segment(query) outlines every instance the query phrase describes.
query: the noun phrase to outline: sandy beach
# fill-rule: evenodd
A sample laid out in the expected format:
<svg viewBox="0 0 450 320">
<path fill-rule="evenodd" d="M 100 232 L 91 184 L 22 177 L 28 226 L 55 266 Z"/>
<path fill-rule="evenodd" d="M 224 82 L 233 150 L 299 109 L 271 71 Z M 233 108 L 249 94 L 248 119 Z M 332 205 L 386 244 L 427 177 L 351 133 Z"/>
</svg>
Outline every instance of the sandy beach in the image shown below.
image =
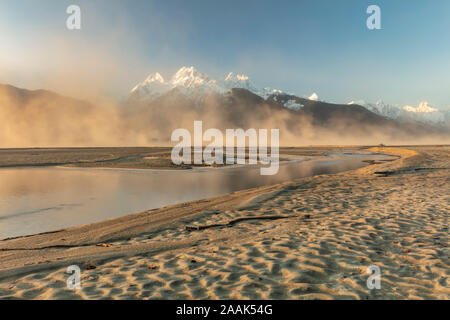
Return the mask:
<svg viewBox="0 0 450 320">
<path fill-rule="evenodd" d="M 48 233 L 0 241 L 0 299 L 288 299 L 450 299 L 448 242 L 450 202 L 449 190 L 450 146 L 372 148 L 371 151 L 400 156 L 399 160 L 375 164 L 356 170 L 295 180 L 276 185 L 240 191 L 228 195 L 174 205 L 96 223 Z M 81 290 L 71 290 L 66 287 L 66 268 L 71 265 L 79 265 L 82 271 Z M 381 269 L 381 288 L 369 290 L 366 284 L 371 264 Z"/>
</svg>

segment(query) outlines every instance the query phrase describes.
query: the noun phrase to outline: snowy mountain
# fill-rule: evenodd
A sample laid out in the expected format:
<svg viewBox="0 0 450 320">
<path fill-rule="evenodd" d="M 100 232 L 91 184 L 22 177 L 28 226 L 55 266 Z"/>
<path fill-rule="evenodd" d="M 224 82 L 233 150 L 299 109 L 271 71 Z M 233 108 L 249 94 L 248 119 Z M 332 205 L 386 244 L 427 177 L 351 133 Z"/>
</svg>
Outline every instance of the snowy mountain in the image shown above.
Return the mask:
<svg viewBox="0 0 450 320">
<path fill-rule="evenodd" d="M 315 93 L 312 94 L 312 95 L 308 97 L 309 100 L 318 101 L 318 95 Z"/>
<path fill-rule="evenodd" d="M 304 106 L 306 101 L 311 101 L 320 102 L 317 93 L 306 95 L 293 94 L 277 89 L 267 88 L 259 89 L 252 84 L 248 76 L 231 72 L 221 79 L 216 80 L 211 78 L 206 74 L 197 70 L 192 66 L 190 67 L 181 67 L 168 82 L 157 72 L 150 75 L 142 82 L 135 86 L 130 93 L 131 98 L 147 101 L 150 101 L 162 96 L 173 90 L 177 93 L 197 101 L 203 100 L 205 96 L 213 94 L 218 95 L 224 95 L 230 93 L 232 89 L 244 89 L 258 96 L 267 101 L 271 101 L 279 104 L 290 110 L 297 111 L 301 110 Z M 375 103 L 368 103 L 363 100 L 349 102 L 348 105 L 359 105 L 376 114 L 386 118 L 405 122 L 410 121 L 416 121 L 428 124 L 443 126 L 450 126 L 450 111 L 443 111 L 431 106 L 426 102 L 421 102 L 418 107 L 406 106 L 402 107 L 386 103 L 380 100 Z"/>
<path fill-rule="evenodd" d="M 112 141 L 126 144 L 139 142 L 163 145 L 168 142 L 173 130 L 196 120 L 203 120 L 206 126 L 224 130 L 228 128 L 282 128 L 280 138 L 285 145 L 302 144 L 376 144 L 383 142 L 402 144 L 421 143 L 448 143 L 450 139 L 450 128 L 422 124 L 417 121 L 396 121 L 377 114 L 358 104 L 348 105 L 328 103 L 271 90 L 270 96 L 266 99 L 244 88 L 233 88 L 224 94 L 206 95 L 204 99 L 189 99 L 192 93 L 203 92 L 191 87 L 211 90 L 215 90 L 217 84 L 201 74 L 188 71 L 173 78 L 182 83 L 175 87 L 171 81 L 165 81 L 161 75 L 153 74 L 135 88 L 134 92 L 159 97 L 155 99 L 138 101 L 134 100 L 126 100 L 116 109 L 108 110 L 90 103 L 62 96 L 52 92 L 41 90 L 33 91 L 0 84 L 0 111 L 9 116 L 20 118 L 22 122 L 8 121 L 0 129 L 0 136 L 9 137 L 19 137 L 18 140 L 5 139 L 4 146 L 30 145 L 61 146 L 71 143 L 84 146 L 108 144 Z M 422 105 L 412 111 L 401 111 L 406 113 L 434 115 L 436 111 L 430 110 L 428 105 Z M 235 77 L 237 81 L 242 81 L 242 86 L 247 87 L 247 79 Z M 48 130 L 42 131 L 42 123 L 52 123 Z M 91 121 L 102 117 L 106 121 Z M 54 130 L 58 131 L 57 135 L 52 134 Z M 185 89 L 184 93 L 178 94 Z"/>
<path fill-rule="evenodd" d="M 143 100 L 152 100 L 163 95 L 172 90 L 177 89 L 179 93 L 184 94 L 191 98 L 198 98 L 205 94 L 224 94 L 229 93 L 232 89 L 236 88 L 248 90 L 252 93 L 257 95 L 266 100 L 270 97 L 274 97 L 276 102 L 276 96 L 291 95 L 278 89 L 267 88 L 259 89 L 252 84 L 248 76 L 231 72 L 222 79 L 218 80 L 211 79 L 208 75 L 195 69 L 192 65 L 191 67 L 181 67 L 173 76 L 170 81 L 165 81 L 160 73 L 153 73 L 145 80 L 137 85 L 131 90 L 130 95 L 133 98 L 137 98 Z M 284 102 L 285 107 L 292 110 L 299 110 L 303 105 L 295 101 L 294 98 Z M 310 96 L 300 96 L 300 97 L 316 101 L 319 98 L 315 92 Z"/>
<path fill-rule="evenodd" d="M 446 125 L 450 124 L 450 113 L 447 111 L 440 110 L 436 108 L 431 107 L 427 102 L 421 102 L 418 107 L 404 106 L 401 114 L 417 121 L 427 122 L 429 123 Z"/>
<path fill-rule="evenodd" d="M 130 96 L 146 100 L 150 100 L 160 96 L 174 89 L 178 89 L 179 92 L 186 95 L 197 96 L 200 94 L 217 93 L 222 94 L 227 92 L 233 88 L 244 88 L 250 90 L 256 90 L 251 84 L 246 76 L 242 75 L 235 75 L 231 73 L 224 79 L 220 81 L 212 79 L 204 73 L 197 70 L 193 66 L 189 67 L 183 67 L 178 70 L 169 81 L 165 81 L 163 77 L 158 73 L 151 74 L 147 79 L 134 87 L 131 91 Z"/>
<path fill-rule="evenodd" d="M 230 90 L 233 88 L 238 88 L 245 89 L 254 93 L 259 91 L 254 87 L 250 81 L 248 76 L 241 74 L 241 75 L 230 72 L 222 82 L 220 83 L 224 89 Z"/>
<path fill-rule="evenodd" d="M 157 72 L 148 76 L 146 80 L 142 82 L 137 85 L 131 90 L 131 94 L 139 97 L 154 98 L 167 92 L 170 90 L 170 86 L 158 72 Z"/>
<path fill-rule="evenodd" d="M 349 102 L 348 105 L 360 105 L 377 114 L 385 117 L 391 119 L 403 121 L 407 121 L 412 120 L 430 124 L 448 126 L 450 122 L 450 115 L 448 111 L 443 111 L 432 107 L 426 102 L 421 102 L 418 107 L 407 106 L 401 107 L 394 105 L 388 104 L 380 100 L 375 103 L 367 103 L 363 100 Z"/>
<path fill-rule="evenodd" d="M 375 103 L 367 103 L 363 100 L 362 100 L 354 102 L 355 101 L 353 101 L 347 104 L 351 105 L 353 104 L 360 105 L 377 114 L 386 117 L 390 119 L 396 119 L 398 116 L 401 110 L 396 106 L 384 103 L 381 99 Z"/>
<path fill-rule="evenodd" d="M 418 107 L 405 106 L 404 105 L 403 110 L 410 112 L 419 113 L 433 113 L 439 110 L 430 106 L 429 106 L 428 102 L 421 102 Z"/>
<path fill-rule="evenodd" d="M 217 84 L 216 80 L 210 79 L 209 76 L 204 73 L 197 71 L 194 67 L 190 67 L 183 67 L 178 70 L 172 78 L 169 84 L 172 88 L 178 88 L 187 94 L 191 93 L 193 91 L 197 91 L 207 93 L 211 91 L 221 93 L 225 90 Z"/>
<path fill-rule="evenodd" d="M 131 91 L 131 96 L 143 99 L 153 99 L 162 95 L 177 87 L 184 94 L 199 93 L 218 92 L 222 93 L 226 91 L 226 89 L 219 86 L 216 81 L 211 79 L 205 74 L 196 70 L 194 67 L 181 67 L 169 81 L 165 81 L 163 77 L 157 72 L 152 74 L 144 81 L 135 86 Z"/>
</svg>

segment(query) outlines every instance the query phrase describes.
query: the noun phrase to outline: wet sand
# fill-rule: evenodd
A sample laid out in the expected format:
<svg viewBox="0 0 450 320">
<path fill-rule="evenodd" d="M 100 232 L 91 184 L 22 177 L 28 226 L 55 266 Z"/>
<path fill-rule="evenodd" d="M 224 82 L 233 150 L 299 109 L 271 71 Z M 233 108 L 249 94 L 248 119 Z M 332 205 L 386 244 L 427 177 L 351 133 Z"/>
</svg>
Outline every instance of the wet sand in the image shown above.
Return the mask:
<svg viewBox="0 0 450 320">
<path fill-rule="evenodd" d="M 226 164 L 220 165 L 210 165 L 206 163 L 187 165 L 189 164 L 176 165 L 172 163 L 171 156 L 172 148 L 168 147 L 92 147 L 90 148 L 46 148 L 0 149 L 0 168 L 43 167 L 61 166 L 68 167 L 96 168 L 133 169 L 185 170 L 189 169 L 215 166 L 219 167 L 230 166 Z M 289 155 L 303 156 L 309 158 L 323 156 L 331 150 L 359 150 L 363 147 L 324 147 L 292 148 L 282 147 L 280 150 L 280 161 L 285 161 L 284 156 Z M 246 151 L 246 160 L 248 157 L 248 148 Z"/>
<path fill-rule="evenodd" d="M 399 155 L 401 159 L 342 173 L 305 178 L 272 186 L 246 190 L 223 196 L 170 206 L 89 225 L 43 234 L 0 241 L 0 298 L 55 299 L 268 299 L 449 299 L 448 218 L 450 210 L 449 188 L 450 146 L 434 147 L 378 148 L 373 151 Z M 66 286 L 66 267 L 73 264 L 80 265 L 82 272 L 81 290 L 69 290 Z M 381 289 L 369 290 L 366 285 L 369 265 L 377 265 L 381 270 Z"/>
</svg>

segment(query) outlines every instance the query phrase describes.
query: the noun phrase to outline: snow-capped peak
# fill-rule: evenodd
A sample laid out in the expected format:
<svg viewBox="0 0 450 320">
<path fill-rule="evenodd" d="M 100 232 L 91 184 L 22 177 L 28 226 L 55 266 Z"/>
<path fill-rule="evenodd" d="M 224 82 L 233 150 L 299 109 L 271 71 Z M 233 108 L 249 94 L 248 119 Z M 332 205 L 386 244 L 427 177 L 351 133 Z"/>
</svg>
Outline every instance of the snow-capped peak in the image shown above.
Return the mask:
<svg viewBox="0 0 450 320">
<path fill-rule="evenodd" d="M 241 74 L 235 74 L 231 71 L 220 84 L 221 84 L 223 88 L 229 90 L 233 88 L 241 88 L 246 89 L 254 93 L 258 94 L 258 91 L 251 83 L 248 76 Z"/>
<path fill-rule="evenodd" d="M 212 79 L 206 74 L 197 70 L 192 66 L 188 67 L 184 66 L 179 69 L 173 76 L 170 81 L 166 82 L 160 73 L 156 72 L 148 76 L 145 81 L 141 82 L 130 91 L 132 95 L 141 99 L 153 99 L 173 89 L 177 88 L 182 93 L 192 97 L 199 97 L 203 94 L 214 93 L 223 94 L 228 92 L 234 88 L 240 88 L 245 89 L 265 99 L 273 95 L 276 102 L 279 95 L 289 94 L 277 89 L 265 88 L 261 90 L 257 89 L 251 82 L 247 75 L 230 72 L 221 80 L 216 80 Z M 303 106 L 294 101 L 290 101 L 285 107 L 292 109 L 298 109 Z M 319 96 L 314 92 L 311 96 L 300 96 L 302 97 L 317 101 Z"/>
<path fill-rule="evenodd" d="M 231 72 L 226 76 L 225 81 L 235 81 L 233 80 L 242 81 L 248 81 L 249 79 L 249 77 L 245 75 L 238 75 L 240 74 L 235 75 L 233 74 L 235 73 Z"/>
<path fill-rule="evenodd" d="M 424 122 L 428 122 L 436 124 L 442 124 L 449 123 L 450 118 L 448 113 L 444 111 L 440 111 L 439 109 L 431 107 L 427 102 L 421 102 L 418 107 L 406 106 L 402 107 L 402 113 L 413 119 Z"/>
<path fill-rule="evenodd" d="M 145 83 L 156 82 L 165 83 L 164 79 L 161 75 L 161 74 L 157 72 L 150 75 L 149 76 L 145 81 Z"/>
<path fill-rule="evenodd" d="M 217 86 L 215 80 L 211 80 L 206 74 L 198 71 L 192 66 L 190 67 L 182 67 L 176 72 L 169 82 L 166 82 L 160 73 L 156 72 L 148 76 L 146 80 L 140 83 L 131 90 L 131 94 L 141 99 L 153 99 L 175 88 L 180 88 L 184 93 L 188 93 L 194 90 L 200 89 L 202 91 L 221 91 Z"/>
<path fill-rule="evenodd" d="M 315 93 L 312 94 L 312 95 L 307 98 L 310 100 L 317 101 L 318 99 L 318 95 Z"/>
<path fill-rule="evenodd" d="M 354 104 L 359 105 L 364 107 L 370 111 L 379 115 L 389 118 L 394 119 L 398 117 L 400 110 L 397 106 L 392 105 L 384 103 L 382 100 L 379 100 L 375 103 L 367 103 L 366 101 L 362 100 L 355 100 L 357 101 L 352 101 L 347 105 L 352 105 Z"/>
<path fill-rule="evenodd" d="M 164 78 L 162 77 L 160 73 L 156 72 L 149 75 L 145 80 L 134 87 L 131 91 L 131 93 L 140 97 L 155 97 L 160 95 L 170 90 L 169 84 L 165 82 Z"/>
<path fill-rule="evenodd" d="M 197 87 L 206 84 L 210 82 L 215 82 L 214 80 L 210 80 L 208 76 L 204 73 L 198 71 L 192 66 L 190 67 L 183 67 L 178 70 L 172 78 L 171 83 L 174 87 L 180 86 L 187 87 Z"/>
<path fill-rule="evenodd" d="M 163 77 L 158 73 L 153 73 L 144 81 L 136 86 L 131 92 L 133 94 L 141 98 L 153 98 L 159 94 L 162 94 L 172 89 L 177 88 L 182 92 L 189 95 L 193 94 L 194 96 L 201 92 L 206 93 L 213 92 L 222 94 L 227 92 L 234 88 L 241 88 L 246 89 L 254 93 L 259 95 L 259 92 L 251 83 L 247 75 L 230 73 L 222 80 L 217 81 L 211 78 L 206 74 L 195 69 L 193 66 L 189 67 L 183 66 L 174 75 L 169 82 L 165 82 Z"/>
<path fill-rule="evenodd" d="M 355 101 L 352 101 L 346 104 L 349 105 L 355 105 L 366 106 L 367 103 L 363 100 L 359 100 Z"/>
<path fill-rule="evenodd" d="M 418 107 L 406 106 L 403 107 L 403 110 L 410 112 L 419 113 L 429 113 L 436 112 L 439 110 L 437 109 L 432 107 L 425 101 L 426 102 L 421 102 Z"/>
<path fill-rule="evenodd" d="M 375 103 L 367 103 L 363 100 L 359 100 L 348 103 L 349 105 L 354 104 L 360 105 L 373 112 L 377 114 L 391 119 L 400 120 L 413 120 L 422 122 L 427 123 L 437 124 L 448 123 L 448 117 L 447 113 L 436 108 L 431 107 L 428 102 L 421 102 L 418 107 L 407 106 L 401 107 L 397 105 L 391 105 L 379 100 Z"/>
<path fill-rule="evenodd" d="M 131 92 L 135 92 L 137 90 L 141 87 L 146 86 L 150 84 L 155 82 L 161 84 L 165 84 L 164 78 L 160 75 L 161 74 L 157 72 L 151 74 L 141 83 L 140 83 L 134 87 L 131 91 Z"/>
</svg>

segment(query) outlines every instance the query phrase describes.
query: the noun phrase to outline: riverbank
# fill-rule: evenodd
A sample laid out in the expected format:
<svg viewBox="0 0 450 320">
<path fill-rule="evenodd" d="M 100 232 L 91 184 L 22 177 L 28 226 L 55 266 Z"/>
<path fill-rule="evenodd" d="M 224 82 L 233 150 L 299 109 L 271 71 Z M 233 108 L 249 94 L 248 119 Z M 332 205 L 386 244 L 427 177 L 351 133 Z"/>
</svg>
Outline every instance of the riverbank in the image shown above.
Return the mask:
<svg viewBox="0 0 450 320">
<path fill-rule="evenodd" d="M 79 148 L 33 148 L 11 149 L 0 149 L 0 168 L 46 167 L 62 166 L 69 167 L 94 168 L 135 169 L 181 170 L 210 167 L 206 162 L 200 165 L 173 165 L 171 158 L 171 154 L 172 148 L 168 147 L 101 147 Z M 360 150 L 362 147 L 323 147 L 293 148 L 281 147 L 280 152 L 281 157 L 279 161 L 284 161 L 284 155 L 292 155 L 308 157 L 309 158 L 323 156 L 330 150 Z M 248 149 L 246 155 L 248 159 Z M 229 166 L 227 165 L 217 165 L 220 166 Z"/>
<path fill-rule="evenodd" d="M 448 287 L 448 214 L 450 210 L 446 193 L 449 179 L 449 146 L 440 147 L 384 148 L 373 151 L 399 155 L 401 159 L 339 174 L 314 176 L 276 185 L 241 191 L 219 197 L 179 204 L 97 223 L 50 233 L 0 241 L 0 298 L 8 297 L 50 299 L 71 298 L 127 298 L 262 299 L 312 299 L 432 298 L 449 299 L 450 293 Z M 66 267 L 73 263 L 82 268 L 82 290 L 73 291 L 66 288 Z M 381 268 L 381 290 L 370 290 L 366 288 L 367 269 L 372 264 Z"/>
<path fill-rule="evenodd" d="M 194 168 L 190 170 L 175 170 L 97 167 L 38 166 L 28 167 L 0 168 L 0 239 L 30 235 L 95 223 L 133 213 L 145 211 L 170 205 L 224 195 L 238 191 L 281 183 L 296 179 L 319 174 L 330 174 L 360 168 L 372 161 L 388 160 L 393 158 L 380 155 L 369 155 L 367 151 L 336 150 L 329 148 L 326 156 L 289 155 L 290 161 L 280 162 L 277 175 L 261 176 L 259 165 L 233 165 L 215 168 Z M 304 154 L 310 151 L 301 150 Z M 16 162 L 23 161 L 16 158 Z"/>
</svg>

